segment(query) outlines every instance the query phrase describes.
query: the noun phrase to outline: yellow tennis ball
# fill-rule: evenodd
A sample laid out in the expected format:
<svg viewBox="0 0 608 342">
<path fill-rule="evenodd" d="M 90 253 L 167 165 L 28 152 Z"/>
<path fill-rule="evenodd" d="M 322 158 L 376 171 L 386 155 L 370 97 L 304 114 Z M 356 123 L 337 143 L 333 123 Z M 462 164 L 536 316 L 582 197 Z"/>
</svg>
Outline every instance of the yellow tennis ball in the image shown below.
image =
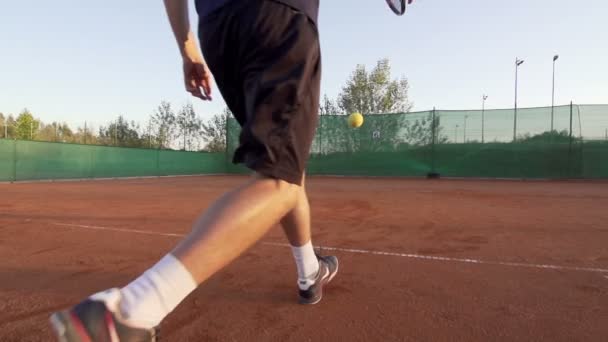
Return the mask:
<svg viewBox="0 0 608 342">
<path fill-rule="evenodd" d="M 360 127 L 363 123 L 364 121 L 363 115 L 357 112 L 350 114 L 348 118 L 348 123 L 352 128 L 356 128 Z"/>
</svg>

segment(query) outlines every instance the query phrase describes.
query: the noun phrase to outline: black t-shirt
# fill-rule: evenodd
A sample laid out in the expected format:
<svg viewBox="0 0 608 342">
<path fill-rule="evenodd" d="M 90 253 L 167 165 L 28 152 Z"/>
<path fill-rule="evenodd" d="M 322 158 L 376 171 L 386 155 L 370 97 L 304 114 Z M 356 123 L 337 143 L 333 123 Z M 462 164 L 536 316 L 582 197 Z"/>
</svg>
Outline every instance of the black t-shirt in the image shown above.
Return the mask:
<svg viewBox="0 0 608 342">
<path fill-rule="evenodd" d="M 296 9 L 308 15 L 311 20 L 316 23 L 317 22 L 319 6 L 319 0 L 270 0 L 283 3 Z M 252 1 L 250 0 L 195 0 L 196 8 L 198 13 L 201 18 L 209 14 L 232 1 Z"/>
</svg>

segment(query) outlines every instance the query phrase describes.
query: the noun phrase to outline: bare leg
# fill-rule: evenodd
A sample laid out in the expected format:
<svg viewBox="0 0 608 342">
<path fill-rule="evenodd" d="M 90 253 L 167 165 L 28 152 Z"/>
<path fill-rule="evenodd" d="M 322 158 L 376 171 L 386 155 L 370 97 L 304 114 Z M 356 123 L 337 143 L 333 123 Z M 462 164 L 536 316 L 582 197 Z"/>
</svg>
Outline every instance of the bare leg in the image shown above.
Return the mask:
<svg viewBox="0 0 608 342">
<path fill-rule="evenodd" d="M 311 222 L 309 202 L 306 194 L 305 185 L 305 179 L 303 176 L 302 187 L 297 191 L 295 207 L 290 211 L 281 219 L 281 223 L 286 236 L 291 246 L 298 273 L 298 285 L 301 290 L 306 290 L 313 284 L 319 270 L 319 262 L 314 250 L 311 239 Z"/>
<path fill-rule="evenodd" d="M 311 240 L 310 211 L 309 203 L 305 187 L 305 178 L 302 183 L 302 187 L 298 189 L 297 200 L 294 208 L 286 215 L 281 220 L 281 224 L 288 240 L 291 246 L 299 247 L 307 243 Z"/>
<path fill-rule="evenodd" d="M 236 258 L 257 241 L 295 207 L 301 187 L 279 180 L 256 176 L 252 180 L 219 198 L 195 223 L 191 232 L 169 253 L 164 256 L 161 260 L 123 288 L 99 292 L 72 309 L 54 314 L 51 319 L 56 333 L 66 341 L 81 340 L 80 336 L 83 324 L 93 324 L 87 330 L 93 333 L 108 330 L 107 316 L 120 317 L 121 334 L 135 334 L 128 340 L 150 340 L 152 335 L 151 329 L 156 326 L 187 296 L 200 284 Z M 103 310 L 97 303 L 103 303 Z"/>
<path fill-rule="evenodd" d="M 171 253 L 186 267 L 198 284 L 204 281 L 219 270 L 232 261 L 257 241 L 286 214 L 293 209 L 301 192 L 300 187 L 280 180 L 257 177 L 240 187 L 220 197 L 195 224 L 192 231 Z"/>
<path fill-rule="evenodd" d="M 219 198 L 196 222 L 191 232 L 171 252 L 125 287 L 96 293 L 72 309 L 52 314 L 51 321 L 57 335 L 67 341 L 79 340 L 83 325 L 89 334 L 111 328 L 106 318 L 111 315 L 114 326 L 119 327 L 121 336 L 137 336 L 137 340 L 152 340 L 155 328 L 187 296 L 200 284 L 236 258 L 257 241 L 274 225 L 281 222 L 290 241 L 298 269 L 298 281 L 300 302 L 304 304 L 314 304 L 321 300 L 323 287 L 334 277 L 338 269 L 337 258 L 330 256 L 317 258 L 310 242 L 310 216 L 308 202 L 304 188 L 284 181 L 257 176 L 245 184 Z"/>
</svg>

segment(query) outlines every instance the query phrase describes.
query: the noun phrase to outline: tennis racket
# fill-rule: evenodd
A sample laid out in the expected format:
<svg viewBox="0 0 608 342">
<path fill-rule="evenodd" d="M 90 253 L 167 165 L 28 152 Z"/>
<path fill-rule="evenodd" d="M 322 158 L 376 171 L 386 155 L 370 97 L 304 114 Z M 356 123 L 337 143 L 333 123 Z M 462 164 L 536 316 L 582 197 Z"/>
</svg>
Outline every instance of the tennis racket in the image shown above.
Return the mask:
<svg viewBox="0 0 608 342">
<path fill-rule="evenodd" d="M 413 0 L 386 0 L 386 2 L 391 10 L 397 15 L 401 16 L 405 13 L 407 5 L 405 4 L 411 4 Z"/>
</svg>

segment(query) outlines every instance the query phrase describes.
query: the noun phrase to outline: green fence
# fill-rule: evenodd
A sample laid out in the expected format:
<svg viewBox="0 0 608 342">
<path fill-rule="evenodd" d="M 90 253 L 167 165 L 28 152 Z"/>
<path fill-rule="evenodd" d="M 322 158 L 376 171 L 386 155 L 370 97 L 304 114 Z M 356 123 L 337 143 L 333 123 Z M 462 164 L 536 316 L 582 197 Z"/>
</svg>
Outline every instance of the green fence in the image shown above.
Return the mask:
<svg viewBox="0 0 608 342">
<path fill-rule="evenodd" d="M 225 153 L 205 153 L 127 148 L 29 141 L 11 140 L 0 140 L 0 181 L 10 181 L 48 179 L 70 179 L 176 175 L 226 173 Z"/>
<path fill-rule="evenodd" d="M 345 115 L 333 115 L 321 116 L 312 149 L 312 153 L 307 172 L 311 174 L 379 176 L 425 176 L 434 173 L 449 177 L 530 178 L 608 178 L 608 105 L 569 105 L 556 107 L 530 108 L 515 109 L 451 111 L 439 110 L 411 113 L 365 115 L 365 123 L 358 129 L 349 128 Z M 238 143 L 238 124 L 232 119 L 228 124 L 228 141 L 227 156 L 231 155 Z M 239 172 L 245 169 L 232 167 L 228 171 Z"/>
<path fill-rule="evenodd" d="M 311 174 L 376 176 L 414 176 L 423 177 L 433 173 L 449 177 L 530 178 L 608 178 L 608 105 L 571 105 L 566 106 L 518 109 L 516 116 L 514 109 L 454 111 L 436 110 L 415 113 L 366 115 L 363 126 L 356 129 L 350 128 L 344 115 L 321 116 L 313 144 L 307 172 Z M 245 168 L 231 163 L 232 155 L 237 146 L 240 128 L 234 119 L 227 122 L 227 148 L 225 153 L 204 153 L 26 141 L 0 140 L 0 181 L 47 179 L 66 179 L 200 174 L 239 173 L 249 172 Z"/>
</svg>

